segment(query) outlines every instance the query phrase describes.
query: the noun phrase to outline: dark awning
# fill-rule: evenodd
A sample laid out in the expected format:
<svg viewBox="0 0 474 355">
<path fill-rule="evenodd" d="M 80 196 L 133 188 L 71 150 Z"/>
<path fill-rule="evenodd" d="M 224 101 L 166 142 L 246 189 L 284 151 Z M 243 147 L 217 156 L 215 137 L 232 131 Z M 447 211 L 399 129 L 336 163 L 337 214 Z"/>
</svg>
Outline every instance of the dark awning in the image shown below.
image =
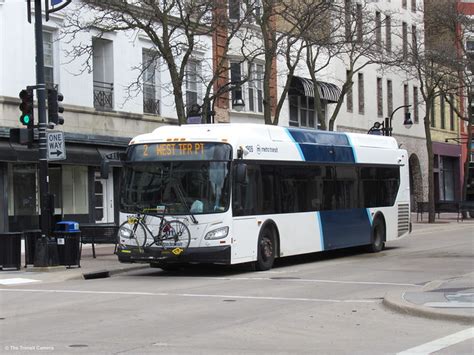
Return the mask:
<svg viewBox="0 0 474 355">
<path fill-rule="evenodd" d="M 297 76 L 293 76 L 291 82 L 290 86 L 289 95 L 296 95 L 303 96 L 314 97 L 314 89 L 313 80 Z M 318 88 L 320 99 L 326 101 L 330 103 L 336 103 L 339 99 L 341 92 L 340 88 L 334 84 L 321 81 L 318 81 Z"/>
<path fill-rule="evenodd" d="M 125 147 L 108 147 L 88 145 L 70 144 L 66 141 L 66 160 L 50 161 L 51 164 L 69 164 L 91 166 L 100 166 L 102 160 L 105 155 L 119 151 L 125 151 Z M 38 149 L 29 149 L 25 146 L 17 144 L 12 144 L 6 140 L 0 140 L 0 161 L 9 162 L 37 163 L 39 158 Z M 110 164 L 115 166 L 120 164 Z"/>
</svg>

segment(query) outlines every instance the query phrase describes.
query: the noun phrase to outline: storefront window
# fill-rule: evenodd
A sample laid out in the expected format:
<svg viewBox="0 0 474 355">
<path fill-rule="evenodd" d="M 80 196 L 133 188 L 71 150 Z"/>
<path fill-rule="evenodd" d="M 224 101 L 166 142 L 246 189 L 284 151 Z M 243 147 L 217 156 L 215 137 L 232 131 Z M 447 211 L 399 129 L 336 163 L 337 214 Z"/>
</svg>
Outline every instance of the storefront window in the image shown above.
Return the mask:
<svg viewBox="0 0 474 355">
<path fill-rule="evenodd" d="M 61 175 L 61 169 L 58 165 L 58 167 L 51 167 L 48 169 L 49 181 L 49 192 L 54 195 L 54 208 L 55 206 L 54 214 L 59 215 L 57 214 L 62 214 L 62 195 L 61 186 L 62 188 L 61 180 L 62 182 Z"/>
<path fill-rule="evenodd" d="M 12 164 L 10 169 L 8 169 L 9 181 L 8 212 L 9 216 L 17 216 L 21 215 L 26 216 L 38 215 L 39 208 L 38 206 L 38 202 L 36 178 L 36 166 L 33 164 Z"/>
<path fill-rule="evenodd" d="M 455 178 L 454 174 L 455 170 L 455 159 L 450 157 L 442 157 L 441 161 L 440 174 L 440 200 L 445 201 L 453 201 L 455 198 L 454 192 L 455 190 Z"/>
<path fill-rule="evenodd" d="M 62 179 L 63 193 L 63 214 L 88 214 L 89 207 L 88 190 L 88 168 L 85 166 L 63 166 L 63 175 Z"/>
</svg>

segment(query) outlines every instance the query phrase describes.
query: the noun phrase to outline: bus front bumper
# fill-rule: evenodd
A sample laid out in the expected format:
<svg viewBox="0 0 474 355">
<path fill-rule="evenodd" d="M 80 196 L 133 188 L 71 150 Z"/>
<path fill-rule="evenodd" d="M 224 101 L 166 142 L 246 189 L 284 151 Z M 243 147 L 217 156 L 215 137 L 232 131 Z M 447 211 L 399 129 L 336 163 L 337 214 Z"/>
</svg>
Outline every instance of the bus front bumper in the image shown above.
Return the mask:
<svg viewBox="0 0 474 355">
<path fill-rule="evenodd" d="M 158 261 L 165 261 L 168 263 L 201 263 L 230 264 L 231 260 L 231 245 L 225 246 L 208 247 L 196 248 L 187 248 L 185 251 L 178 255 L 173 254 L 171 251 L 166 251 L 156 248 L 144 248 L 140 249 L 136 248 L 130 248 L 119 246 L 116 253 L 120 262 L 127 263 L 150 263 Z"/>
</svg>

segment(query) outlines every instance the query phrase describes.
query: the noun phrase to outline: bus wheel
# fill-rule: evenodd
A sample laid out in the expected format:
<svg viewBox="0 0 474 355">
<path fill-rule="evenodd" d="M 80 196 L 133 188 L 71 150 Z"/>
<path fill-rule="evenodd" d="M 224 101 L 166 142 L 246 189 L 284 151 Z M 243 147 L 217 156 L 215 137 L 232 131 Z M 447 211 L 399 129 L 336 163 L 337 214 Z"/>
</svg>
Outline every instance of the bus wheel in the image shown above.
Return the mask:
<svg viewBox="0 0 474 355">
<path fill-rule="evenodd" d="M 257 260 L 255 263 L 255 269 L 258 271 L 263 271 L 271 269 L 273 265 L 275 259 L 276 249 L 275 238 L 273 234 L 269 228 L 265 228 L 260 234 L 258 241 L 258 253 Z"/>
<path fill-rule="evenodd" d="M 373 223 L 372 227 L 371 238 L 371 243 L 368 247 L 368 251 L 374 253 L 379 252 L 383 250 L 385 245 L 385 225 L 382 219 L 380 218 L 376 218 Z"/>
</svg>

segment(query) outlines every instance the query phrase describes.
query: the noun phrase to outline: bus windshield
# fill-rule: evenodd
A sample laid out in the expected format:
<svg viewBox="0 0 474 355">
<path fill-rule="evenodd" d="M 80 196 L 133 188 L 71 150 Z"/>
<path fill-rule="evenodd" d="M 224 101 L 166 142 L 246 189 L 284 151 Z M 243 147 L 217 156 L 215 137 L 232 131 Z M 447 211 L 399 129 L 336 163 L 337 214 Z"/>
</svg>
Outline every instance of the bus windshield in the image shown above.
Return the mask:
<svg viewBox="0 0 474 355">
<path fill-rule="evenodd" d="M 121 211 L 131 213 L 141 211 L 156 211 L 160 214 L 165 206 L 167 214 L 204 214 L 224 212 L 229 208 L 230 188 L 229 178 L 230 161 L 155 161 L 153 162 L 129 162 L 125 164 L 123 171 L 121 198 Z"/>
</svg>

